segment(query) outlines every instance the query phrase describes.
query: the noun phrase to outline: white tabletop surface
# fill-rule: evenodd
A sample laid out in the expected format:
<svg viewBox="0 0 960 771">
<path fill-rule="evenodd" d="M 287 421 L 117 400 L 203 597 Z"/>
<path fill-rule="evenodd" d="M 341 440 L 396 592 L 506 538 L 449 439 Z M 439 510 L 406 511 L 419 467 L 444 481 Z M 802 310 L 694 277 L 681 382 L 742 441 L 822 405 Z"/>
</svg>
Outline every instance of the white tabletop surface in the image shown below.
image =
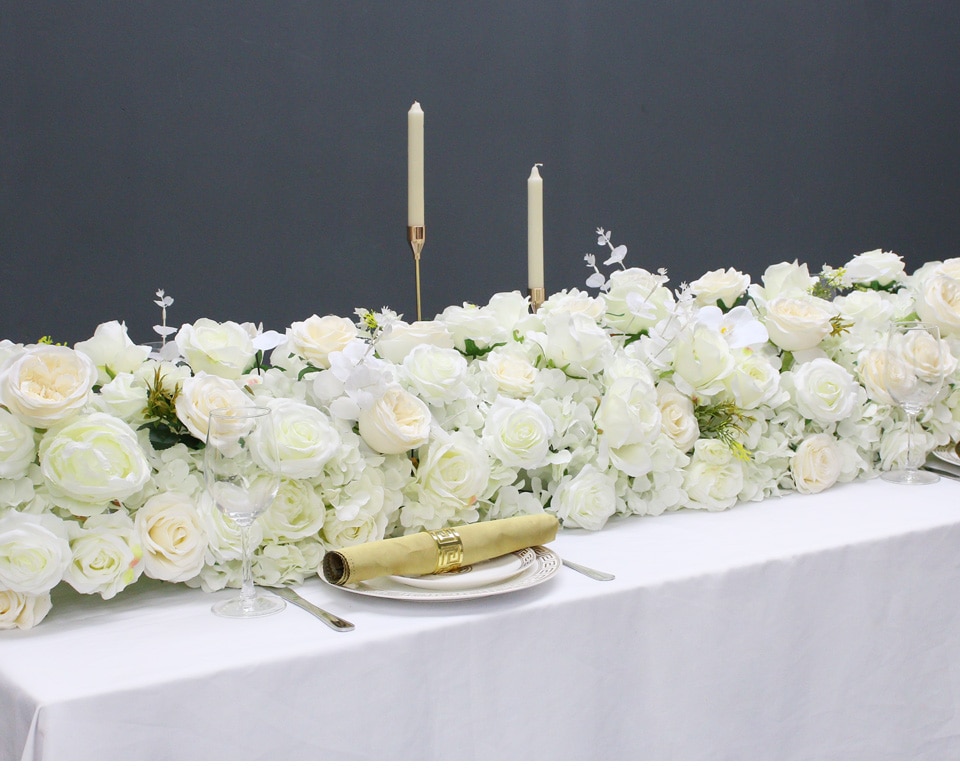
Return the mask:
<svg viewBox="0 0 960 771">
<path fill-rule="evenodd" d="M 599 583 L 565 568 L 544 584 L 510 594 L 451 603 L 418 603 L 355 595 L 312 580 L 299 590 L 306 598 L 356 623 L 355 631 L 338 634 L 295 606 L 261 620 L 225 620 L 210 613 L 214 594 L 143 581 L 108 602 L 58 589 L 50 616 L 34 630 L 0 632 L 0 759 L 956 759 L 960 753 L 960 482 L 913 488 L 876 481 L 844 485 L 815 496 L 793 495 L 716 513 L 683 512 L 611 522 L 602 532 L 563 531 L 550 547 L 561 556 L 617 574 L 616 581 Z"/>
</svg>

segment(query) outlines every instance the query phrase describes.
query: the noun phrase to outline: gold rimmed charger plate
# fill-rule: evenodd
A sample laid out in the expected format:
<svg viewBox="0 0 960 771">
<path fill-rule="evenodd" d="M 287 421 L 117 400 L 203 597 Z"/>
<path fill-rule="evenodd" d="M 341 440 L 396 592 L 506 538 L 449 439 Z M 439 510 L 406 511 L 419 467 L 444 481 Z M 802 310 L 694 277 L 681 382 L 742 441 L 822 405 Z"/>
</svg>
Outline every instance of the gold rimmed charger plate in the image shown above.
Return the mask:
<svg viewBox="0 0 960 771">
<path fill-rule="evenodd" d="M 428 582 L 413 584 L 410 577 L 385 576 L 358 583 L 338 586 L 326 581 L 321 574 L 321 579 L 334 588 L 363 595 L 407 601 L 430 602 L 457 601 L 506 594 L 539 585 L 552 578 L 559 570 L 562 564 L 560 558 L 547 547 L 535 546 L 515 553 L 521 561 L 527 563 L 522 569 L 510 571 L 501 578 L 484 582 L 477 585 L 465 585 L 457 575 L 431 577 Z M 532 559 L 527 560 L 522 554 L 526 551 L 532 552 Z"/>
</svg>

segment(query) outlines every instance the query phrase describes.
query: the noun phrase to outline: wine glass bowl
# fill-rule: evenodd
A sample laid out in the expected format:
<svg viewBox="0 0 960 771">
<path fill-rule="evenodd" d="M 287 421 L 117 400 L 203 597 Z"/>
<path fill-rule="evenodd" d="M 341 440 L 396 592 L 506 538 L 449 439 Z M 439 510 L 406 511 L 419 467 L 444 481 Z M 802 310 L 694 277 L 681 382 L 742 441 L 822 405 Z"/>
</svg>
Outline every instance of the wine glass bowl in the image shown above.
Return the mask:
<svg viewBox="0 0 960 771">
<path fill-rule="evenodd" d="M 279 461 L 270 409 L 257 407 L 232 407 L 210 411 L 204 458 L 204 475 L 206 488 L 217 508 L 237 525 L 241 538 L 242 566 L 242 586 L 239 596 L 218 602 L 211 609 L 218 615 L 233 618 L 245 618 L 269 615 L 284 609 L 286 603 L 276 596 L 257 593 L 252 576 L 250 538 L 250 530 L 257 517 L 268 508 L 276 496 L 280 484 Z"/>
<path fill-rule="evenodd" d="M 901 408 L 907 417 L 907 428 L 906 458 L 903 467 L 887 470 L 881 475 L 886 480 L 902 484 L 931 484 L 939 481 L 939 475 L 919 468 L 922 461 L 917 456 L 914 435 L 919 416 L 923 409 L 931 404 L 941 389 L 943 380 L 940 334 L 937 325 L 916 321 L 896 322 L 889 332 L 885 351 L 883 368 L 884 386 L 892 401 Z"/>
</svg>

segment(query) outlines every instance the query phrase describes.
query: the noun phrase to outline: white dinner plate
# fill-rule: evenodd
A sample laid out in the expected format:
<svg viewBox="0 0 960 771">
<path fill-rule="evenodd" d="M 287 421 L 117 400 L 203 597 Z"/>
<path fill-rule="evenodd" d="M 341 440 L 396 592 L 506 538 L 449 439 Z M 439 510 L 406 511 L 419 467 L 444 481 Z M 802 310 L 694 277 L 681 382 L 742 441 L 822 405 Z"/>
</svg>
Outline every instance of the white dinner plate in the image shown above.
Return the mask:
<svg viewBox="0 0 960 771">
<path fill-rule="evenodd" d="M 951 447 L 941 447 L 934 451 L 933 455 L 942 461 L 953 466 L 960 466 L 960 455 L 958 455 L 956 449 Z"/>
<path fill-rule="evenodd" d="M 552 578 L 563 564 L 555 553 L 543 546 L 534 546 L 516 553 L 532 551 L 532 559 L 528 559 L 526 566 L 516 571 L 516 561 L 503 563 L 510 565 L 511 572 L 495 582 L 469 586 L 458 585 L 449 581 L 459 579 L 461 574 L 439 575 L 425 585 L 413 585 L 409 583 L 411 577 L 385 576 L 357 583 L 339 586 L 325 581 L 321 573 L 320 578 L 335 588 L 363 595 L 410 601 L 428 602 L 461 600 L 498 595 L 516 591 L 538 585 Z M 494 569 L 502 571 L 506 569 L 502 565 Z"/>
<path fill-rule="evenodd" d="M 396 575 L 389 577 L 394 581 L 411 586 L 429 589 L 456 590 L 473 588 L 498 583 L 523 571 L 532 565 L 536 560 L 536 553 L 531 547 L 463 567 L 453 572 L 438 574 L 407 576 Z"/>
</svg>

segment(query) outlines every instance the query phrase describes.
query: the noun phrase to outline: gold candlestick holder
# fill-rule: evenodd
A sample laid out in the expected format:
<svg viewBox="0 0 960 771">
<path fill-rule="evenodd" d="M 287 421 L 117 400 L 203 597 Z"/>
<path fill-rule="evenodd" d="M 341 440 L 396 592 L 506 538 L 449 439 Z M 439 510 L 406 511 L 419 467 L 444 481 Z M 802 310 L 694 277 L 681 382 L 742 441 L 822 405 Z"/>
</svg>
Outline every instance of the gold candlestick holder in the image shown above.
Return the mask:
<svg viewBox="0 0 960 771">
<path fill-rule="evenodd" d="M 421 294 L 420 271 L 420 261 L 422 249 L 425 241 L 425 226 L 407 226 L 407 238 L 414 256 L 415 264 L 416 298 L 417 320 L 422 321 Z"/>
<path fill-rule="evenodd" d="M 537 311 L 546 300 L 546 292 L 544 287 L 533 287 L 529 289 L 531 309 L 535 314 Z"/>
</svg>

